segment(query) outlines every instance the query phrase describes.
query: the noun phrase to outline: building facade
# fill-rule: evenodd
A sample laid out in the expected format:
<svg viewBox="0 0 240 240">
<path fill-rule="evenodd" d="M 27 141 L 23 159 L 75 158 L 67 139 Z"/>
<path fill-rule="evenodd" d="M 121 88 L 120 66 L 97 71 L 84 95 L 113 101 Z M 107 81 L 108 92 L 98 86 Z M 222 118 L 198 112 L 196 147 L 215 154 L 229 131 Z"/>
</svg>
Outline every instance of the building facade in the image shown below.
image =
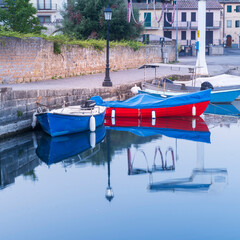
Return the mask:
<svg viewBox="0 0 240 240">
<path fill-rule="evenodd" d="M 197 39 L 198 21 L 201 21 L 198 18 L 198 0 L 178 0 L 178 12 L 172 5 L 168 4 L 163 15 L 162 13 L 163 5 L 159 2 L 156 3 L 154 8 L 153 4 L 147 4 L 146 0 L 139 2 L 140 0 L 134 1 L 134 6 L 140 10 L 140 21 L 142 21 L 145 27 L 145 34 L 152 34 L 172 39 L 176 39 L 176 36 L 178 36 L 179 47 L 185 49 L 189 48 L 196 43 Z M 217 45 L 221 44 L 222 39 L 221 30 L 222 25 L 221 22 L 221 13 L 223 8 L 220 3 L 216 0 L 206 0 L 206 44 L 209 45 L 210 44 Z M 161 17 L 162 14 L 162 20 L 159 21 Z"/>
<path fill-rule="evenodd" d="M 222 30 L 222 34 L 223 42 L 226 47 L 231 47 L 240 48 L 240 0 L 220 0 L 220 2 L 223 8 L 222 21 L 223 25 Z"/>
<path fill-rule="evenodd" d="M 61 12 L 64 8 L 64 4 L 68 3 L 67 2 L 67 0 L 30 0 L 30 1 L 37 10 L 37 16 L 42 24 L 49 29 L 46 32 L 46 34 L 50 34 L 54 32 L 56 29 L 56 25 L 58 25 L 60 24 L 62 19 Z"/>
</svg>

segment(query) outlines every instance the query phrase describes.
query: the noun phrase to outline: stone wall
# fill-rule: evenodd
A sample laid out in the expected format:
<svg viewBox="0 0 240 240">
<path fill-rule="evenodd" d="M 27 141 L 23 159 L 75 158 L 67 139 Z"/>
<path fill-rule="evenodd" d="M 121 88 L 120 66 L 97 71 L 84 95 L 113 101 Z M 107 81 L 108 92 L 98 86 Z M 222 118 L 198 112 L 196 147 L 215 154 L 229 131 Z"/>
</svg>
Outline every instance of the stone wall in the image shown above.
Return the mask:
<svg viewBox="0 0 240 240">
<path fill-rule="evenodd" d="M 209 55 L 223 55 L 224 54 L 224 50 L 223 46 L 219 45 L 211 45 L 210 43 L 209 48 Z"/>
<path fill-rule="evenodd" d="M 17 177 L 23 174 L 27 177 L 27 176 L 31 178 L 34 173 L 34 169 L 41 164 L 41 160 L 37 157 L 35 152 L 36 150 L 36 142 L 34 145 L 34 135 L 31 133 L 26 133 L 26 134 L 15 136 L 12 138 L 0 139 L 0 173 L 1 178 L 0 179 L 0 190 L 14 183 L 16 178 Z M 36 140 L 36 135 L 35 138 Z"/>
<path fill-rule="evenodd" d="M 104 72 L 106 65 L 106 56 L 105 51 L 98 51 L 92 48 L 82 48 L 75 45 L 61 46 L 61 54 L 54 54 L 54 43 L 40 38 L 33 38 L 23 39 L 2 37 L 0 40 L 0 83 L 6 84 L 13 83 L 17 83 L 37 81 L 83 75 L 86 74 Z M 154 45 L 152 46 L 142 47 L 136 51 L 128 47 L 116 47 L 110 49 L 110 67 L 112 71 L 125 69 L 136 68 L 145 63 L 162 62 L 162 50 L 160 45 Z M 164 51 L 164 52 L 168 52 L 169 61 L 175 61 L 175 47 L 173 42 L 172 45 L 168 45 Z"/>
<path fill-rule="evenodd" d="M 77 105 L 81 104 L 92 96 L 98 95 L 107 100 L 112 99 L 117 100 L 117 99 L 121 100 L 132 96 L 130 90 L 135 84 L 130 84 L 128 85 L 124 85 L 117 87 L 107 88 L 85 89 L 52 90 L 34 90 L 22 91 L 24 90 L 13 91 L 12 88 L 0 88 L 0 139 L 8 135 L 11 135 L 24 130 L 31 129 L 32 119 L 33 114 L 37 109 L 39 107 L 46 107 L 50 109 L 62 107 L 65 101 L 66 106 L 71 105 Z"/>
</svg>

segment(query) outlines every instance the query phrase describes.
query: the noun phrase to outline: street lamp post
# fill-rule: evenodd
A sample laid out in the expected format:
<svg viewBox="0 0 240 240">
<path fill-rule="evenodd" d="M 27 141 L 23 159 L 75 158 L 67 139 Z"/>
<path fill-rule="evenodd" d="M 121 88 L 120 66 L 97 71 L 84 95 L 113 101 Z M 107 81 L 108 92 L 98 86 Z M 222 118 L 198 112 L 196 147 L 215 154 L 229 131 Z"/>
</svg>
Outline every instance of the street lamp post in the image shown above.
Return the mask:
<svg viewBox="0 0 240 240">
<path fill-rule="evenodd" d="M 109 74 L 109 22 L 111 19 L 112 15 L 112 11 L 110 7 L 108 5 L 107 7 L 104 11 L 105 20 L 107 21 L 107 38 L 106 55 L 106 65 L 105 78 L 102 84 L 102 86 L 109 87 L 113 86 L 112 85 L 112 84 Z"/>
</svg>

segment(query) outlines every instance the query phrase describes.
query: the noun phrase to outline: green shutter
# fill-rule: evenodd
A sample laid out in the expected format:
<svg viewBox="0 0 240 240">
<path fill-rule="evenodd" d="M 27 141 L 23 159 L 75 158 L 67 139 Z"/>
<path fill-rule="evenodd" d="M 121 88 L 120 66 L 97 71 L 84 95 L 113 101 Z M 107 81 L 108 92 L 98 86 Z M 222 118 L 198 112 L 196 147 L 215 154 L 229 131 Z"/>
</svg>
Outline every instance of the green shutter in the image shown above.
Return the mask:
<svg viewBox="0 0 240 240">
<path fill-rule="evenodd" d="M 144 26 L 147 27 L 151 27 L 151 13 L 144 13 L 144 20 L 145 18 Z"/>
</svg>

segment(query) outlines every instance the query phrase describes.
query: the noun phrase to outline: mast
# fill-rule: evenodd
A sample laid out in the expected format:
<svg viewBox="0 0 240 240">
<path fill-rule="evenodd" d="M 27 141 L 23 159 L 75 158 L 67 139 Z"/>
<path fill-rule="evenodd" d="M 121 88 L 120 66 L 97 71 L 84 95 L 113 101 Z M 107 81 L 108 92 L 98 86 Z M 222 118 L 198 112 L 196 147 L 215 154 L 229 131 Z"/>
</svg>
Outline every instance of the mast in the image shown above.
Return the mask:
<svg viewBox="0 0 240 240">
<path fill-rule="evenodd" d="M 206 44 L 206 0 L 199 0 L 198 3 L 198 34 L 199 48 L 197 56 L 196 69 L 196 74 L 199 75 L 208 75 L 208 70 L 206 62 L 205 52 Z"/>
</svg>

